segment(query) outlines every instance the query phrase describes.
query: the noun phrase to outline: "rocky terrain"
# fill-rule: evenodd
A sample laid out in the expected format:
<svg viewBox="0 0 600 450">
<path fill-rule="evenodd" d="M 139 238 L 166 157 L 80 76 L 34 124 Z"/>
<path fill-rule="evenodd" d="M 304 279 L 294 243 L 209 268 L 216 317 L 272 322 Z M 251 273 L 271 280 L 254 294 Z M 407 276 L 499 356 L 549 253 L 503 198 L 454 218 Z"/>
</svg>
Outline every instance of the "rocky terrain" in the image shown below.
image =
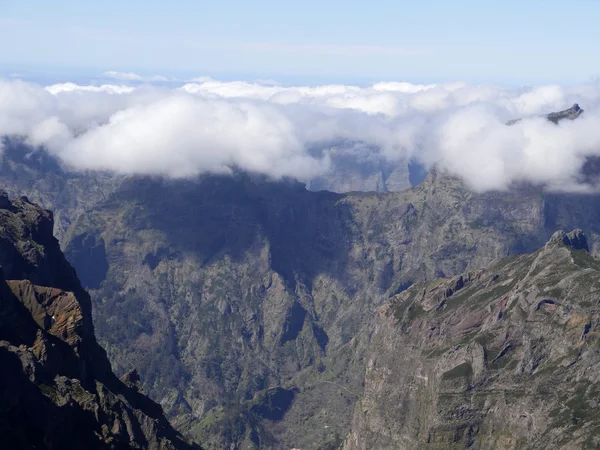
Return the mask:
<svg viewBox="0 0 600 450">
<path fill-rule="evenodd" d="M 558 123 L 562 120 L 573 120 L 577 118 L 585 111 L 576 103 L 571 106 L 573 107 L 564 110 L 550 113 L 542 116 L 543 117 L 554 123 Z M 515 119 L 508 122 L 507 125 L 511 125 L 516 123 L 522 120 L 522 118 L 518 118 L 520 119 Z"/>
<path fill-rule="evenodd" d="M 310 179 L 306 184 L 308 189 L 315 191 L 325 190 L 340 193 L 356 191 L 369 192 L 395 192 L 407 189 L 421 182 L 426 174 L 421 166 L 402 159 L 391 162 L 384 157 L 378 148 L 368 147 L 359 142 L 341 142 L 337 145 L 327 149 L 331 162 L 331 170 L 325 175 Z M 322 156 L 322 150 L 313 152 L 316 156 Z"/>
<path fill-rule="evenodd" d="M 232 176 L 203 176 L 193 180 L 167 180 L 149 177 L 115 177 L 110 174 L 69 172 L 44 152 L 18 153 L 16 148 L 4 153 L 0 181 L 12 192 L 32 193 L 60 218 L 55 228 L 64 251 L 91 295 L 97 335 L 118 375 L 136 366 L 144 390 L 154 400 L 160 403 L 176 428 L 209 448 L 338 448 L 354 422 L 354 434 L 360 425 L 354 406 L 363 394 L 372 314 L 391 297 L 420 282 L 481 269 L 503 257 L 531 252 L 543 246 L 557 229 L 583 228 L 592 255 L 600 251 L 600 198 L 595 195 L 551 194 L 539 186 L 519 185 L 506 192 L 473 193 L 459 180 L 434 169 L 420 185 L 402 192 L 338 194 L 324 191 L 314 192 L 291 180 L 274 181 L 240 172 Z"/>
<path fill-rule="evenodd" d="M 357 406 L 351 432 L 345 442 L 343 449 L 438 449 L 461 448 L 486 449 L 596 449 L 600 444 L 599 384 L 600 262 L 589 255 L 585 236 L 578 230 L 572 233 L 556 232 L 544 247 L 532 254 L 508 257 L 484 269 L 468 272 L 456 277 L 415 284 L 380 307 L 370 326 L 372 331 L 367 358 L 364 395 Z"/>
<path fill-rule="evenodd" d="M 95 324 L 112 361 L 120 372 L 133 365 L 139 368 L 146 390 L 163 405 L 178 428 L 200 439 L 233 428 L 214 448 L 253 436 L 254 444 L 263 447 L 274 440 L 277 447 L 316 448 L 338 442 L 347 432 L 356 400 L 361 396 L 365 362 L 361 327 L 375 308 L 413 283 L 483 267 L 502 257 L 532 251 L 544 244 L 556 229 L 580 226 L 588 233 L 591 251 L 598 252 L 598 197 L 544 194 L 540 188 L 523 186 L 510 192 L 474 194 L 458 180 L 434 171 L 421 186 L 401 193 L 340 195 L 327 192 L 312 193 L 292 182 L 276 183 L 245 177 L 208 177 L 196 183 L 137 178 L 125 181 L 108 200 L 80 218 L 63 241 L 66 252 L 95 298 Z M 275 416 L 257 416 L 251 407 L 266 400 L 274 388 L 286 389 Z"/>
<path fill-rule="evenodd" d="M 53 215 L 23 198 L 11 202 L 5 193 L 0 193 L 0 376 L 0 433 L 2 437 L 2 449 L 87 449 L 104 448 L 121 449 L 130 448 L 162 450 L 199 448 L 188 443 L 168 424 L 160 406 L 142 394 L 137 372 L 131 371 L 120 380 L 113 374 L 104 350 L 96 342 L 92 323 L 90 298 L 82 288 L 73 269 L 63 256 L 57 240 L 52 235 Z"/>
<path fill-rule="evenodd" d="M 70 170 L 64 166 L 53 156 L 43 149 L 30 147 L 19 137 L 0 137 L 0 148 L 2 157 L 0 163 L 0 186 L 11 198 L 15 197 L 26 196 L 33 202 L 54 212 L 54 235 L 60 240 L 76 218 L 95 205 L 107 199 L 110 194 L 118 187 L 123 177 L 112 173 L 95 171 L 82 172 Z"/>
</svg>

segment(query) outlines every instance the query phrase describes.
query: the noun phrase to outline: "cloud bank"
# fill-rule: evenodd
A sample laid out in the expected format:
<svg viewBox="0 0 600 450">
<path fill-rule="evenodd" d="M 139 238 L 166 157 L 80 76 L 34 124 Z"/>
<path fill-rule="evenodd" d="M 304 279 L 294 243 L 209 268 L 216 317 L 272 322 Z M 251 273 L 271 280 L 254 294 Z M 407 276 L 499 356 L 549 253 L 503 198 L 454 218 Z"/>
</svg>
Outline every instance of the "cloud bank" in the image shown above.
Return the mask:
<svg viewBox="0 0 600 450">
<path fill-rule="evenodd" d="M 505 189 L 515 182 L 526 181 L 548 185 L 551 189 L 582 190 L 579 173 L 588 156 L 600 156 L 600 85 L 594 84 L 571 87 L 552 85 L 516 89 L 493 85 L 471 85 L 460 83 L 420 85 L 402 82 L 381 82 L 368 87 L 338 85 L 284 87 L 268 83 L 224 82 L 203 78 L 175 87 L 166 87 L 148 82 L 131 86 L 126 81 L 141 81 L 137 74 L 118 74 L 114 78 L 126 84 L 85 86 L 69 83 L 44 86 L 17 80 L 0 80 L 0 135 L 24 136 L 29 144 L 46 148 L 72 169 L 110 170 L 128 174 L 156 174 L 174 177 L 191 177 L 204 172 L 227 173 L 234 167 L 266 174 L 276 178 L 286 176 L 307 180 L 317 176 L 326 177 L 332 169 L 330 150 L 334 145 L 364 154 L 359 156 L 365 160 L 377 158 L 392 167 L 412 160 L 429 167 L 433 165 L 461 177 L 475 190 Z M 569 107 L 577 101 L 586 111 L 575 121 L 562 121 L 557 125 L 536 116 Z M 504 124 L 517 116 L 526 118 L 511 127 Z"/>
</svg>

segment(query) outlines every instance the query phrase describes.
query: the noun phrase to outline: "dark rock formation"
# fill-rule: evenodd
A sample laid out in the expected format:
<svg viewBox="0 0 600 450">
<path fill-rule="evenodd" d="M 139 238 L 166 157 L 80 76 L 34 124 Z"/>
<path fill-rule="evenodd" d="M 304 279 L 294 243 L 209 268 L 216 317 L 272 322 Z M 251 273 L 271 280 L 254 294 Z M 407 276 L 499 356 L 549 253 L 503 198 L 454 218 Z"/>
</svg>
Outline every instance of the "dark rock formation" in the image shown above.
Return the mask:
<svg viewBox="0 0 600 450">
<path fill-rule="evenodd" d="M 585 250 L 589 252 L 589 249 L 586 236 L 581 229 L 576 229 L 568 233 L 563 232 L 565 231 L 560 230 L 554 233 L 547 245 L 551 245 L 562 244 L 572 248 L 575 250 Z"/>
<path fill-rule="evenodd" d="M 569 120 L 573 120 L 579 117 L 584 111 L 578 104 L 574 104 L 572 107 L 562 111 L 554 112 L 541 116 L 546 118 L 553 123 L 557 123 L 565 119 Z M 518 118 L 507 122 L 507 125 L 512 125 L 522 120 L 522 118 Z"/>
<path fill-rule="evenodd" d="M 104 350 L 97 344 L 92 324 L 90 299 L 79 283 L 74 271 L 64 258 L 52 233 L 52 214 L 32 204 L 25 197 L 10 203 L 6 195 L 0 195 L 0 259 L 3 269 L 0 279 L 0 425 L 1 447 L 8 449 L 118 449 L 139 448 L 160 450 L 165 449 L 191 449 L 195 447 L 184 441 L 165 419 L 160 406 L 117 379 L 112 372 Z"/>
<path fill-rule="evenodd" d="M 415 285 L 383 305 L 369 326 L 373 332 L 368 338 L 364 396 L 357 405 L 352 429 L 344 444 L 344 450 L 370 449 L 438 449 L 459 448 L 482 449 L 592 449 L 600 446 L 600 416 L 595 412 L 600 404 L 600 311 L 597 306 L 600 281 L 600 264 L 583 249 L 585 238 L 580 231 L 570 233 L 556 233 L 546 246 L 532 254 L 506 258 L 486 268 L 464 275 L 465 285 L 439 308 L 439 297 L 455 285 L 457 279 L 444 279 Z"/>
<path fill-rule="evenodd" d="M 551 113 L 546 116 L 548 120 L 557 123 L 561 120 L 565 119 L 572 120 L 576 119 L 580 115 L 585 111 L 577 104 L 575 104 L 570 108 L 562 111 L 556 112 Z"/>
<path fill-rule="evenodd" d="M 477 194 L 468 190 L 460 180 L 435 170 L 417 188 L 394 194 L 311 192 L 295 181 L 273 182 L 261 177 L 236 173 L 233 177 L 205 176 L 193 181 L 134 177 L 110 177 L 100 173 L 72 174 L 50 164 L 36 164 L 13 158 L 8 151 L 0 176 L 10 192 L 22 190 L 33 199 L 43 198 L 48 206 L 57 207 L 63 247 L 93 296 L 95 329 L 119 376 L 137 366 L 145 393 L 160 403 L 179 430 L 201 438 L 203 446 L 214 449 L 240 446 L 316 448 L 333 445 L 347 433 L 355 403 L 361 398 L 365 371 L 365 341 L 358 338 L 373 331 L 362 327 L 387 299 L 417 282 L 455 276 L 454 282 L 435 294 L 435 307 L 442 314 L 469 284 L 469 277 L 459 274 L 480 268 L 501 257 L 533 251 L 543 245 L 557 229 L 581 227 L 586 232 L 591 253 L 600 251 L 600 201 L 599 196 L 552 194 L 537 186 L 518 186 L 510 192 Z M 263 394 L 279 387 L 295 394 L 281 415 L 262 416 L 253 401 L 270 401 Z M 33 280 L 35 285 L 56 286 L 53 282 Z M 416 304 L 408 310 L 417 317 L 421 312 Z M 84 293 L 75 295 L 83 303 L 89 300 Z M 496 320 L 502 321 L 506 311 L 497 311 Z M 51 274 L 52 266 L 39 273 Z"/>
</svg>

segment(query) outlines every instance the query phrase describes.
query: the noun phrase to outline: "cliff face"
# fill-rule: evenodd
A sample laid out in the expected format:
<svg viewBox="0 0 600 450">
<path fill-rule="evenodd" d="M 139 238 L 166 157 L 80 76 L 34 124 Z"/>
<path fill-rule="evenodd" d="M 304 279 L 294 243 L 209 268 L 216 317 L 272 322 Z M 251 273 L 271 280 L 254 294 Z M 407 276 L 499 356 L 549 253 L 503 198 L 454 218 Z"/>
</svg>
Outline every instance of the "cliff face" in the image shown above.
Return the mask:
<svg viewBox="0 0 600 450">
<path fill-rule="evenodd" d="M 3 448 L 18 449 L 36 448 L 49 449 L 114 448 L 193 449 L 170 427 L 159 406 L 140 393 L 135 383 L 135 372 L 119 381 L 112 372 L 105 352 L 96 342 L 92 324 L 90 299 L 79 283 L 74 271 L 62 254 L 57 241 L 52 235 L 52 214 L 30 203 L 24 198 L 11 202 L 5 194 L 0 194 L 0 260 L 3 270 L 0 279 L 0 430 Z"/>
<path fill-rule="evenodd" d="M 532 251 L 544 244 L 556 229 L 582 227 L 586 232 L 592 254 L 599 251 L 600 210 L 598 197 L 542 193 L 542 189 L 523 185 L 509 192 L 479 194 L 470 191 L 459 180 L 433 171 L 422 185 L 404 192 L 339 194 L 307 191 L 302 185 L 287 181 L 275 182 L 240 174 L 230 177 L 207 176 L 191 181 L 130 177 L 106 184 L 106 191 L 94 191 L 92 182 L 102 174 L 73 174 L 23 159 L 2 167 L 0 180 L 47 199 L 45 205 L 58 208 L 63 248 L 93 300 L 96 333 L 119 375 L 137 366 L 144 388 L 153 399 L 160 402 L 178 429 L 198 438 L 208 449 L 244 445 L 265 448 L 334 446 L 345 436 L 352 420 L 354 404 L 362 394 L 365 364 L 364 322 L 391 296 L 416 282 L 454 275 L 485 266 L 499 257 Z M 35 285 L 56 286 L 55 282 L 34 280 Z M 89 300 L 76 294 L 82 305 Z"/>
<path fill-rule="evenodd" d="M 80 172 L 68 170 L 54 157 L 42 149 L 29 146 L 18 137 L 0 137 L 0 146 L 2 150 L 0 166 L 0 187 L 7 192 L 12 199 L 25 195 L 34 203 L 54 212 L 54 235 L 61 240 L 73 221 L 80 215 L 97 204 L 107 199 L 111 192 L 118 187 L 123 177 L 112 173 L 94 171 Z"/>
<path fill-rule="evenodd" d="M 600 288 L 600 263 L 589 255 L 585 238 L 579 231 L 568 235 L 558 231 L 543 248 L 531 254 L 503 259 L 485 269 L 469 272 L 453 278 L 417 284 L 393 298 L 381 307 L 369 327 L 373 331 L 368 343 L 364 396 L 357 405 L 351 432 L 345 442 L 343 449 L 437 449 L 460 448 L 487 449 L 532 449 L 547 448 L 566 449 L 597 448 L 600 443 L 600 417 L 597 413 L 600 389 L 600 311 L 598 307 Z"/>
<path fill-rule="evenodd" d="M 460 273 L 471 267 L 481 267 L 502 256 L 535 248 L 546 240 L 544 200 L 536 189 L 515 193 L 480 195 L 469 192 L 457 179 L 432 176 L 423 186 L 402 193 L 341 195 L 326 192 L 312 193 L 295 184 L 256 181 L 245 177 L 208 177 L 198 182 L 133 179 L 124 182 L 109 200 L 79 219 L 64 240 L 65 250 L 95 298 L 95 321 L 100 337 L 118 371 L 138 366 L 150 395 L 161 402 L 179 428 L 204 439 L 216 423 L 228 423 L 238 416 L 240 402 L 250 411 L 241 438 L 260 433 L 261 426 L 282 447 L 316 448 L 344 437 L 352 416 L 353 405 L 361 391 L 364 372 L 357 335 L 366 318 L 391 295 L 416 281 Z M 253 414 L 252 404 L 279 385 L 295 394 L 280 406 L 283 411 L 275 420 Z M 265 445 L 257 438 L 254 445 Z"/>
</svg>

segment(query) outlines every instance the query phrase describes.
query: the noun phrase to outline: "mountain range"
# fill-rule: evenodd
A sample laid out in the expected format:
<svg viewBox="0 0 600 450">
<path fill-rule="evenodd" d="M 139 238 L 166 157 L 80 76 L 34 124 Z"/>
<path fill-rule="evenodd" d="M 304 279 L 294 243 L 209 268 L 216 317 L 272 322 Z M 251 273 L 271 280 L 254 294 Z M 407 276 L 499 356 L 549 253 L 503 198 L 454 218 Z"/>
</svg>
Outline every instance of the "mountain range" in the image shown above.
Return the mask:
<svg viewBox="0 0 600 450">
<path fill-rule="evenodd" d="M 293 179 L 275 181 L 259 175 L 237 172 L 230 176 L 205 175 L 191 181 L 68 170 L 44 150 L 33 149 L 17 138 L 5 139 L 0 184 L 13 198 L 23 195 L 55 212 L 54 232 L 66 257 L 90 295 L 83 318 L 97 337 L 117 375 L 139 373 L 140 388 L 161 405 L 175 429 L 207 448 L 300 448 L 304 449 L 447 448 L 533 448 L 541 441 L 551 448 L 578 448 L 596 445 L 595 418 L 587 413 L 594 390 L 595 258 L 600 250 L 600 196 L 548 192 L 541 186 L 522 184 L 503 192 L 473 193 L 460 179 L 434 169 L 416 186 L 396 192 L 347 192 L 312 191 Z M 72 292 L 79 300 L 89 298 L 77 283 L 68 286 L 25 274 L 10 277 Z M 548 383 L 566 385 L 546 402 Z M 574 234 L 554 233 L 577 228 L 583 230 Z"/>
</svg>

